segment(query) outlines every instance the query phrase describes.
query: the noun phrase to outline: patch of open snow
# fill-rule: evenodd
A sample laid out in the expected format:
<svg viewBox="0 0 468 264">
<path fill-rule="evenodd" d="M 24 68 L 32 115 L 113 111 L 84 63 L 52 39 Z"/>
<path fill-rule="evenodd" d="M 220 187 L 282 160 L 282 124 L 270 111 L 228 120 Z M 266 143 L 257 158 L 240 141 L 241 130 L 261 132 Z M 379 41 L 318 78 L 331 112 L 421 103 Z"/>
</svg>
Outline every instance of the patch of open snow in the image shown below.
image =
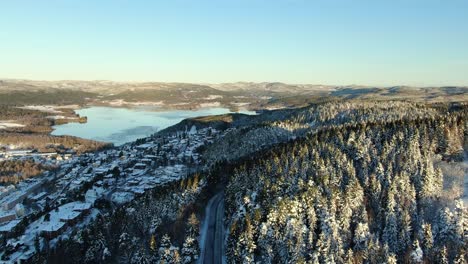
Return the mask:
<svg viewBox="0 0 468 264">
<path fill-rule="evenodd" d="M 197 133 L 197 129 L 195 125 L 192 125 L 191 130 L 190 128 L 189 134 L 196 134 Z"/>
<path fill-rule="evenodd" d="M 68 117 L 61 115 L 55 115 L 53 116 L 47 116 L 47 118 L 52 119 L 67 119 Z"/>
<path fill-rule="evenodd" d="M 164 105 L 164 102 L 162 101 L 151 102 L 145 101 L 140 101 L 138 102 L 129 102 L 127 103 L 131 105 L 142 106 L 159 106 Z"/>
<path fill-rule="evenodd" d="M 125 102 L 124 100 L 120 99 L 116 100 L 109 101 L 107 102 L 111 105 L 118 106 L 122 106 Z"/>
<path fill-rule="evenodd" d="M 250 105 L 250 103 L 248 102 L 241 102 L 237 103 L 231 103 L 234 105 L 239 106 L 243 106 Z"/>
<path fill-rule="evenodd" d="M 62 111 L 58 110 L 57 111 L 58 106 L 50 105 L 31 105 L 27 106 L 20 107 L 18 108 L 30 110 L 34 110 L 51 113 L 62 113 Z"/>
<path fill-rule="evenodd" d="M 223 98 L 223 96 L 221 95 L 210 95 L 205 98 L 207 100 L 211 100 Z"/>
<path fill-rule="evenodd" d="M 10 122 L 12 121 L 0 121 L 0 129 L 4 129 L 18 127 L 23 127 L 26 125 Z"/>
<path fill-rule="evenodd" d="M 71 109 L 79 109 L 80 107 L 79 105 L 75 104 L 69 104 L 71 105 L 66 105 L 52 106 L 56 109 L 62 109 L 66 108 Z"/>
<path fill-rule="evenodd" d="M 117 100 L 105 101 L 101 101 L 104 103 L 108 103 L 109 105 L 116 106 L 122 106 L 126 105 L 135 106 L 163 106 L 164 104 L 164 102 L 163 101 L 159 101 L 153 102 L 147 101 L 129 102 L 122 99 L 115 99 Z"/>
<path fill-rule="evenodd" d="M 212 102 L 208 103 L 202 103 L 201 102 L 200 107 L 204 108 L 213 107 L 217 107 L 221 105 L 221 103 L 219 102 Z"/>
<path fill-rule="evenodd" d="M 276 110 L 284 108 L 285 107 L 279 106 L 271 106 L 264 108 L 267 110 Z"/>
<path fill-rule="evenodd" d="M 191 103 L 186 102 L 182 102 L 180 103 L 175 103 L 171 104 L 172 106 L 187 105 Z"/>
<path fill-rule="evenodd" d="M 128 192 L 116 192 L 112 194 L 111 199 L 114 202 L 118 204 L 123 204 L 128 202 L 132 200 L 133 200 L 134 196 L 132 193 Z"/>
</svg>

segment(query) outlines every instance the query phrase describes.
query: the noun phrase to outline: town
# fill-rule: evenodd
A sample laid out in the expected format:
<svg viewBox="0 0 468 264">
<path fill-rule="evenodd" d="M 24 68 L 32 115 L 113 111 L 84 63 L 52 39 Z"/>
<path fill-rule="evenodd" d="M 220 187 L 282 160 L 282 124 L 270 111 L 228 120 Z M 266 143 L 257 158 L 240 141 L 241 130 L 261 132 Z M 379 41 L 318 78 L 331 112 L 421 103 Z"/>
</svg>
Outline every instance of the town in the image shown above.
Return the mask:
<svg viewBox="0 0 468 264">
<path fill-rule="evenodd" d="M 18 184 L 0 187 L 0 240 L 1 244 L 0 263 L 18 263 L 27 262 L 45 245 L 52 248 L 56 242 L 77 228 L 85 226 L 106 210 L 123 205 L 144 194 L 147 190 L 163 187 L 167 184 L 184 178 L 201 167 L 201 157 L 197 150 L 202 146 L 209 144 L 225 134 L 212 128 L 198 129 L 194 125 L 190 129 L 169 134 L 151 136 L 131 143 L 97 152 L 73 156 L 48 153 L 43 155 L 26 151 L 11 151 L 2 155 L 3 159 L 31 156 L 36 159 L 44 159 L 43 162 L 55 162 L 57 169 L 46 172 L 39 176 L 22 181 Z"/>
</svg>

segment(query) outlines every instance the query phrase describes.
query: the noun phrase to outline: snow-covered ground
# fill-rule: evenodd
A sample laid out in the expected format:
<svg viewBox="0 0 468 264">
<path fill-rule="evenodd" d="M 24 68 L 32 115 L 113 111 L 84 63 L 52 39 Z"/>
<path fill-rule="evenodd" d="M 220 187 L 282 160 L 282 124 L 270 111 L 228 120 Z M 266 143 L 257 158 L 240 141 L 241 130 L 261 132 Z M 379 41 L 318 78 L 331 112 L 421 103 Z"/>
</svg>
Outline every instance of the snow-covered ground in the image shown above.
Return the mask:
<svg viewBox="0 0 468 264">
<path fill-rule="evenodd" d="M 9 121 L 0 121 L 0 129 L 4 129 L 18 127 L 24 127 L 24 125 L 17 123 L 16 123 Z"/>
<path fill-rule="evenodd" d="M 468 206 L 468 154 L 466 151 L 464 154 L 464 160 L 463 164 L 464 170 L 464 193 L 462 197 L 462 200 L 465 206 Z"/>
<path fill-rule="evenodd" d="M 221 104 L 220 102 L 211 102 L 209 103 L 201 103 L 200 106 L 202 108 L 214 107 L 218 107 L 222 105 Z"/>
<path fill-rule="evenodd" d="M 53 119 L 57 119 L 55 120 L 60 119 L 65 119 L 68 117 L 61 115 L 56 115 L 52 116 L 47 116 L 47 118 Z"/>
<path fill-rule="evenodd" d="M 31 105 L 27 106 L 21 107 L 18 108 L 30 110 L 34 110 L 51 113 L 62 113 L 62 111 L 56 109 L 58 108 L 57 106 L 49 105 Z"/>
<path fill-rule="evenodd" d="M 68 104 L 70 105 L 66 105 L 52 106 L 56 109 L 61 109 L 65 108 L 72 109 L 79 109 L 80 107 L 79 105 L 75 104 Z"/>
<path fill-rule="evenodd" d="M 246 106 L 252 104 L 248 102 L 240 102 L 238 103 L 232 103 L 233 105 L 240 106 Z"/>
<path fill-rule="evenodd" d="M 128 192 L 116 192 L 112 194 L 111 199 L 114 202 L 118 204 L 124 204 L 133 200 L 134 199 L 134 195 L 132 193 Z"/>
<path fill-rule="evenodd" d="M 221 95 L 210 95 L 205 98 L 207 100 L 211 100 L 223 98 L 223 96 Z"/>
<path fill-rule="evenodd" d="M 163 101 L 158 101 L 154 102 L 150 101 L 146 101 L 132 102 L 126 101 L 122 99 L 116 99 L 118 100 L 106 101 L 101 101 L 104 103 L 108 102 L 107 103 L 112 106 L 123 106 L 127 105 L 132 106 L 163 106 L 165 105 Z"/>
</svg>

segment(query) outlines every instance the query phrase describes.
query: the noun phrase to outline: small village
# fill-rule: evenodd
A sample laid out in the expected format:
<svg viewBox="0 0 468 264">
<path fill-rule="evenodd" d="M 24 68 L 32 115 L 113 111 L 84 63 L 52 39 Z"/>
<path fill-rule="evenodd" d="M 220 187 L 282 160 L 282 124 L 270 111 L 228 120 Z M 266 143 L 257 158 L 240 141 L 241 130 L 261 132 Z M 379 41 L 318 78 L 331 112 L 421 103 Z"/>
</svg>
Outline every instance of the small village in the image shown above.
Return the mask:
<svg viewBox="0 0 468 264">
<path fill-rule="evenodd" d="M 21 149 L 19 150 L 10 150 L 0 151 L 0 161 L 7 160 L 15 159 L 19 160 L 30 159 L 34 160 L 36 162 L 45 164 L 50 165 L 56 165 L 61 163 L 70 159 L 73 155 L 72 153 L 68 153 L 46 152 L 38 152 L 34 150 L 27 149 L 25 150 Z"/>
<path fill-rule="evenodd" d="M 109 207 L 99 206 L 105 203 L 114 208 L 125 204 L 142 195 L 147 191 L 184 178 L 199 167 L 201 158 L 197 150 L 202 146 L 212 143 L 215 138 L 223 135 L 213 128 L 198 129 L 194 127 L 185 131 L 162 136 L 156 135 L 117 147 L 94 153 L 86 153 L 78 156 L 50 154 L 44 155 L 19 150 L 2 154 L 1 158 L 20 158 L 29 156 L 56 164 L 59 169 L 45 172 L 40 176 L 28 179 L 14 185 L 0 186 L 0 240 L 2 251 L 0 255 L 0 263 L 17 263 L 28 262 L 43 246 L 53 247 L 56 242 L 70 234 L 75 229 L 85 226 Z"/>
</svg>

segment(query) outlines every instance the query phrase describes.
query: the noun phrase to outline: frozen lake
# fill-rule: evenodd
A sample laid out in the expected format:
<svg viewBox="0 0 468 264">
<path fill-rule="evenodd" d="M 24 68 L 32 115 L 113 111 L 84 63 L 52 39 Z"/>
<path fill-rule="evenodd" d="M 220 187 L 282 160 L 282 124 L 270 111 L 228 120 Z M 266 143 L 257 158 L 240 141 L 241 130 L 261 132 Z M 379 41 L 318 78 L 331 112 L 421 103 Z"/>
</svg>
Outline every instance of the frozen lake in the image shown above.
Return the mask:
<svg viewBox="0 0 468 264">
<path fill-rule="evenodd" d="M 91 107 L 82 109 L 76 111 L 79 115 L 88 117 L 87 122 L 83 124 L 77 123 L 71 123 L 60 125 L 54 127 L 53 135 L 70 135 L 88 139 L 114 143 L 115 145 L 119 145 L 136 140 L 136 139 L 148 136 L 154 133 L 177 123 L 186 118 L 211 115 L 218 115 L 232 112 L 226 108 L 204 108 L 192 111 L 186 110 L 152 111 L 141 109 L 115 108 L 109 107 Z M 251 114 L 255 114 L 255 112 L 249 111 L 240 111 L 240 113 Z"/>
</svg>

